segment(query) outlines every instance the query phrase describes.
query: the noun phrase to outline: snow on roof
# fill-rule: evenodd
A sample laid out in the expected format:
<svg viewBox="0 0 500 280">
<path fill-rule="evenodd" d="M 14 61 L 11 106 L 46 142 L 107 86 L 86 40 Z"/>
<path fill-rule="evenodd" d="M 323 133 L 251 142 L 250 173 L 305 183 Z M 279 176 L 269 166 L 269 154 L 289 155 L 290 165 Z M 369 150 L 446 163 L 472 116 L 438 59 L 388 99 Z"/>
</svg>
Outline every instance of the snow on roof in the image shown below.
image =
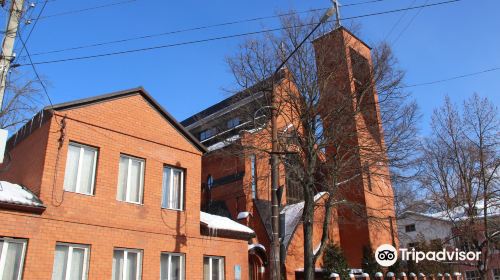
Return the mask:
<svg viewBox="0 0 500 280">
<path fill-rule="evenodd" d="M 221 149 L 233 143 L 241 137 L 239 135 L 235 135 L 233 136 L 228 138 L 222 141 L 215 143 L 208 147 L 207 146 L 207 151 L 211 152 L 216 150 Z"/>
<path fill-rule="evenodd" d="M 20 185 L 11 183 L 6 181 L 0 181 L 0 202 L 15 204 L 28 206 L 43 207 L 43 204 L 39 198 L 30 191 Z"/>
<path fill-rule="evenodd" d="M 246 233 L 250 234 L 254 234 L 254 231 L 248 227 L 241 224 L 228 218 L 216 215 L 211 214 L 201 211 L 200 212 L 200 221 L 206 224 L 209 229 L 218 230 L 226 230 L 236 232 Z"/>
<path fill-rule="evenodd" d="M 266 251 L 265 246 L 264 246 L 261 244 L 250 244 L 249 246 L 248 244 L 248 249 L 249 251 L 255 248 L 261 248 L 262 250 Z"/>
<path fill-rule="evenodd" d="M 425 217 L 437 219 L 447 221 L 457 221 L 464 220 L 470 218 L 466 212 L 467 207 L 463 206 L 460 206 L 453 209 L 446 210 L 438 212 L 432 213 L 423 213 L 411 211 L 407 211 L 403 214 L 412 214 L 419 215 Z M 489 217 L 500 216 L 500 201 L 490 200 L 488 203 L 487 216 Z M 480 218 L 484 217 L 484 200 L 478 200 L 475 204 L 476 211 L 477 213 L 476 218 Z"/>
<path fill-rule="evenodd" d="M 250 214 L 249 212 L 241 212 L 239 213 L 238 213 L 237 217 L 238 221 L 239 219 L 243 219 L 247 218 Z"/>
<path fill-rule="evenodd" d="M 283 243 L 287 247 L 291 239 L 298 224 L 299 224 L 304 206 L 304 201 L 294 204 L 287 205 L 282 209 L 281 214 L 283 218 L 284 225 L 283 230 L 284 228 L 283 234 L 284 238 L 283 239 Z M 313 197 L 315 202 L 328 193 L 326 192 L 320 192 Z"/>
</svg>

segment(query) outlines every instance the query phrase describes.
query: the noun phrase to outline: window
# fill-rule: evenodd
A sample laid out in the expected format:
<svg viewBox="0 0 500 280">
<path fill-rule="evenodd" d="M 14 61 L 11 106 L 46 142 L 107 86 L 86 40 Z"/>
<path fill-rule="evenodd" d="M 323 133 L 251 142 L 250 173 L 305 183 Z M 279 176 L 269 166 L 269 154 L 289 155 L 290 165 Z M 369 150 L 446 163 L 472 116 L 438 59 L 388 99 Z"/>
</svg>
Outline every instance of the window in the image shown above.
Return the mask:
<svg viewBox="0 0 500 280">
<path fill-rule="evenodd" d="M 465 272 L 466 276 L 465 279 L 468 280 L 479 280 L 480 278 L 479 272 L 477 271 L 467 271 Z"/>
<path fill-rule="evenodd" d="M 182 280 L 185 278 L 184 273 L 184 254 L 172 253 L 161 253 L 161 280 Z"/>
<path fill-rule="evenodd" d="M 216 128 L 209 128 L 211 129 L 207 129 L 201 132 L 200 133 L 200 141 L 202 141 L 211 137 L 215 135 L 216 133 Z"/>
<path fill-rule="evenodd" d="M 69 143 L 64 182 L 64 190 L 83 194 L 92 195 L 93 193 L 96 168 L 97 150 L 98 149 L 83 145 L 74 143 Z"/>
<path fill-rule="evenodd" d="M 52 280 L 87 280 L 88 263 L 89 247 L 86 245 L 82 245 L 61 243 L 57 243 L 54 258 L 54 263 L 52 276 Z"/>
<path fill-rule="evenodd" d="M 207 256 L 208 257 L 204 257 L 204 266 L 203 268 L 204 272 L 204 280 L 224 280 L 224 259 L 223 257 L 219 257 Z"/>
<path fill-rule="evenodd" d="M 129 249 L 115 249 L 113 256 L 113 263 L 112 280 L 140 280 L 142 276 L 141 266 L 142 260 L 142 254 L 141 250 Z"/>
<path fill-rule="evenodd" d="M 170 209 L 181 210 L 183 209 L 183 202 L 184 180 L 183 172 L 182 170 L 169 167 L 164 167 L 163 176 L 163 183 L 162 208 L 166 208 Z"/>
<path fill-rule="evenodd" d="M 405 232 L 412 232 L 416 231 L 416 227 L 415 224 L 408 224 L 410 225 L 406 225 L 405 228 Z"/>
<path fill-rule="evenodd" d="M 251 161 L 251 183 L 252 199 L 256 199 L 257 197 L 257 180 L 256 161 L 256 157 L 255 155 L 251 155 L 250 157 Z"/>
<path fill-rule="evenodd" d="M 286 194 L 286 204 L 292 204 L 300 202 L 304 200 L 303 189 L 301 183 L 301 178 L 303 177 L 301 165 L 301 160 L 299 155 L 295 153 L 290 153 L 285 155 L 284 165 L 285 167 L 285 172 Z"/>
<path fill-rule="evenodd" d="M 410 248 L 416 248 L 420 245 L 419 244 L 418 242 L 412 242 L 408 243 L 407 247 Z"/>
<path fill-rule="evenodd" d="M 213 176 L 209 175 L 207 178 L 207 186 L 209 190 L 212 189 L 214 181 L 213 178 Z"/>
<path fill-rule="evenodd" d="M 240 123 L 240 118 L 238 117 L 234 117 L 236 118 L 233 118 L 227 121 L 227 127 L 228 129 L 233 128 L 239 125 Z"/>
<path fill-rule="evenodd" d="M 5 238 L 0 238 L 0 279 L 5 280 L 22 280 L 22 274 L 25 254 L 26 248 L 27 240 L 23 239 Z"/>
<path fill-rule="evenodd" d="M 119 170 L 118 187 L 117 196 L 117 200 L 140 204 L 142 201 L 143 188 L 144 174 L 144 160 L 123 155 L 120 156 Z"/>
<path fill-rule="evenodd" d="M 500 280 L 500 268 L 495 268 L 497 269 L 493 269 L 493 279 L 496 280 Z"/>
</svg>

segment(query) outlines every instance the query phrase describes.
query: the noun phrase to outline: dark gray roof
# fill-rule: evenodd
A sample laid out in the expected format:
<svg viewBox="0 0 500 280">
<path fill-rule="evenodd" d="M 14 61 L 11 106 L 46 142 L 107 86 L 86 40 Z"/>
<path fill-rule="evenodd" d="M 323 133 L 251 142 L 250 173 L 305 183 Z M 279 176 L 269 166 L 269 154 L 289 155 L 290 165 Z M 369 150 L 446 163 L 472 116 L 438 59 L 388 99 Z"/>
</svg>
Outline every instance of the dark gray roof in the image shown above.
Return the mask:
<svg viewBox="0 0 500 280">
<path fill-rule="evenodd" d="M 132 95 L 139 94 L 147 101 L 169 122 L 199 150 L 204 153 L 207 152 L 206 147 L 202 144 L 189 132 L 152 97 L 145 89 L 141 87 L 134 88 L 125 90 L 82 99 L 67 102 L 45 107 L 44 110 L 49 111 L 51 110 L 60 111 L 80 107 L 91 105 L 96 103 L 103 102 Z"/>
</svg>

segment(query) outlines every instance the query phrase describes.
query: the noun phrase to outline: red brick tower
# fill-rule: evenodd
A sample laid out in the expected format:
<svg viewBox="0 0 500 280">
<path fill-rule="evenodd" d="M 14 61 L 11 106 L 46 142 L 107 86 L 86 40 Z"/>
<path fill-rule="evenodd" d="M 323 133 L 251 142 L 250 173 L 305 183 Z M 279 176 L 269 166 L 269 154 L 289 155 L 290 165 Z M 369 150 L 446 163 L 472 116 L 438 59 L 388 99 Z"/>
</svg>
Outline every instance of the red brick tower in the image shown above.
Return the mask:
<svg viewBox="0 0 500 280">
<path fill-rule="evenodd" d="M 341 157 L 349 158 L 349 162 L 342 167 L 342 180 L 349 181 L 342 185 L 342 197 L 353 204 L 339 208 L 340 244 L 352 268 L 360 268 L 364 246 L 370 246 L 373 251 L 381 244 L 396 244 L 393 191 L 390 180 L 380 113 L 378 96 L 373 85 L 372 64 L 370 47 L 346 29 L 340 27 L 316 39 L 313 43 L 315 48 L 318 71 L 318 76 L 322 101 L 326 112 L 337 110 L 337 116 L 323 122 L 325 129 L 333 129 L 342 145 L 328 149 L 331 157 L 333 153 Z"/>
</svg>

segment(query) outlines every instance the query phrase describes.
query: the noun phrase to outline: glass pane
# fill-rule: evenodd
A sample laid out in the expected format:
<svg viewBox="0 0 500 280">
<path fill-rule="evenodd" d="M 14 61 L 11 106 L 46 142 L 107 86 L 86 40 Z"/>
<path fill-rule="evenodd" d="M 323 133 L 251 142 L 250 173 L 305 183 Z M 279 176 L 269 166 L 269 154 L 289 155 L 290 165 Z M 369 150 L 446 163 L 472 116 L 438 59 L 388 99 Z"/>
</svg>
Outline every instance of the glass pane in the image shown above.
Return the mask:
<svg viewBox="0 0 500 280">
<path fill-rule="evenodd" d="M 204 277 L 203 279 L 205 280 L 209 280 L 211 279 L 210 276 L 210 267 L 209 269 L 210 263 L 209 265 L 210 258 L 206 257 L 204 259 L 204 263 L 203 267 Z"/>
<path fill-rule="evenodd" d="M 171 204 L 171 208 L 176 209 L 180 209 L 180 205 L 181 193 L 180 194 L 181 188 L 181 180 L 182 172 L 178 170 L 174 170 L 173 173 L 172 199 Z"/>
<path fill-rule="evenodd" d="M 220 272 L 219 270 L 220 264 L 219 265 L 220 260 L 216 258 L 212 258 L 212 279 L 215 280 L 219 280 L 219 276 Z"/>
<path fill-rule="evenodd" d="M 141 170 L 142 162 L 137 160 L 132 160 L 131 164 L 130 177 L 130 192 L 129 201 L 134 202 L 140 202 L 140 190 Z"/>
<path fill-rule="evenodd" d="M 68 147 L 68 152 L 65 172 L 64 187 L 65 190 L 74 192 L 75 190 L 76 192 L 76 186 L 78 169 L 79 161 L 80 147 L 76 146 L 70 144 Z"/>
<path fill-rule="evenodd" d="M 112 279 L 115 280 L 123 280 L 123 270 L 124 256 L 124 252 L 121 250 L 116 250 L 114 251 L 113 260 L 113 264 Z"/>
<path fill-rule="evenodd" d="M 96 151 L 92 149 L 85 148 L 84 151 L 82 162 L 81 178 L 80 185 L 80 192 L 86 194 L 92 194 L 93 174 L 95 172 L 94 167 L 94 163 L 95 159 Z"/>
<path fill-rule="evenodd" d="M 56 247 L 54 259 L 54 263 L 52 276 L 52 280 L 63 280 L 65 279 L 67 263 L 68 251 L 68 246 L 60 245 L 56 245 Z"/>
<path fill-rule="evenodd" d="M 180 280 L 181 268 L 181 256 L 177 255 L 173 255 L 171 258 L 171 269 L 170 280 Z"/>
<path fill-rule="evenodd" d="M 127 252 L 127 269 L 126 267 L 127 274 L 126 280 L 136 280 L 137 278 L 137 269 L 138 253 L 130 252 L 131 251 Z"/>
<path fill-rule="evenodd" d="M 8 246 L 4 269 L 3 274 L 3 280 L 14 280 L 18 279 L 19 271 L 20 273 L 20 268 L 22 261 L 22 257 L 23 243 L 8 242 L 3 246 Z"/>
<path fill-rule="evenodd" d="M 126 195 L 127 174 L 128 174 L 128 158 L 122 157 L 120 158 L 119 169 L 118 187 L 117 194 L 117 200 L 125 201 Z"/>
<path fill-rule="evenodd" d="M 163 189 L 162 200 L 162 207 L 165 208 L 170 207 L 169 203 L 170 187 L 170 180 L 171 168 L 165 167 L 163 173 L 163 186 L 162 191 Z"/>
<path fill-rule="evenodd" d="M 70 273 L 70 279 L 73 280 L 81 280 L 83 275 L 84 261 L 85 250 L 80 248 L 73 248 L 72 259 L 70 267 L 71 272 Z"/>
<path fill-rule="evenodd" d="M 168 267 L 168 263 L 169 255 L 167 254 L 161 254 L 161 280 L 168 280 L 168 272 L 169 274 Z"/>
</svg>

